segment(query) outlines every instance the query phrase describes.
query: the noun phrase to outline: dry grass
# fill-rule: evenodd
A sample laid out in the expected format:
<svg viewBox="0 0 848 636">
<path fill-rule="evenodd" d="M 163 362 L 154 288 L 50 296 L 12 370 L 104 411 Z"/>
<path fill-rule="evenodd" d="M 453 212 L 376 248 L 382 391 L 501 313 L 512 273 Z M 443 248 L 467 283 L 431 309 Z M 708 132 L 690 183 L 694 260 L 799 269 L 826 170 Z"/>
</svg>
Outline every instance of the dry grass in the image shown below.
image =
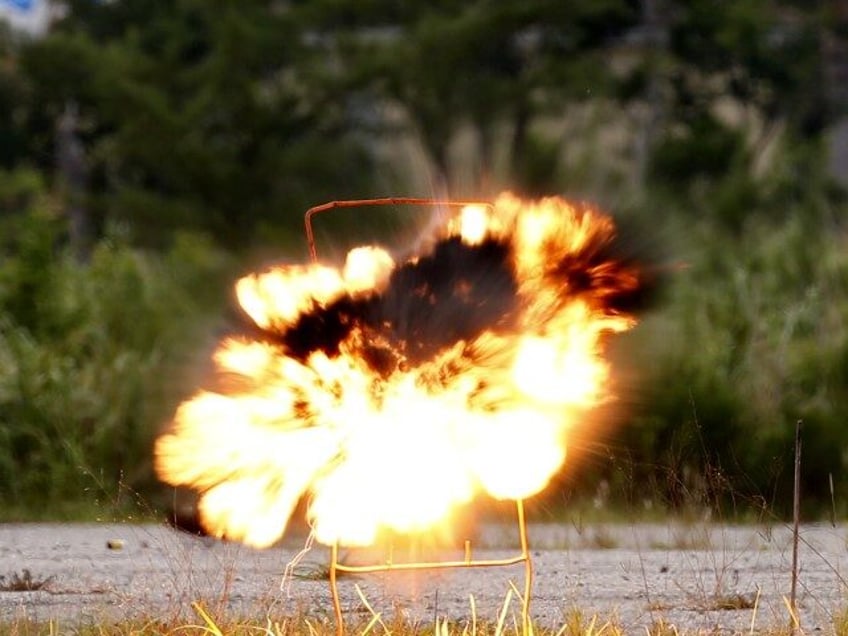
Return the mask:
<svg viewBox="0 0 848 636">
<path fill-rule="evenodd" d="M 512 588 L 507 594 L 496 621 L 481 620 L 477 615 L 473 594 L 470 598 L 469 619 L 458 621 L 439 619 L 432 623 L 412 622 L 400 612 L 387 616 L 375 611 L 360 591 L 360 598 L 366 610 L 360 618 L 345 624 L 345 634 L 360 636 L 626 636 L 632 633 L 649 636 L 701 636 L 702 630 L 684 630 L 663 619 L 633 631 L 621 626 L 615 616 L 603 617 L 597 614 L 588 615 L 578 609 L 565 611 L 560 626 L 551 628 L 531 623 L 526 631 L 522 626 L 521 615 L 509 609 L 517 592 Z M 303 613 L 279 618 L 261 620 L 217 615 L 200 602 L 193 602 L 195 620 L 172 622 L 160 619 L 140 619 L 108 624 L 77 625 L 56 620 L 39 622 L 23 619 L 0 623 L 0 634 L 8 636 L 336 636 L 336 626 L 331 618 L 317 618 Z M 752 622 L 749 634 L 763 636 L 803 635 L 803 631 L 792 629 L 792 615 L 790 611 L 787 623 L 770 628 L 755 630 Z M 834 617 L 833 632 L 836 636 L 848 635 L 848 609 Z M 741 609 L 734 602 L 732 609 Z"/>
</svg>

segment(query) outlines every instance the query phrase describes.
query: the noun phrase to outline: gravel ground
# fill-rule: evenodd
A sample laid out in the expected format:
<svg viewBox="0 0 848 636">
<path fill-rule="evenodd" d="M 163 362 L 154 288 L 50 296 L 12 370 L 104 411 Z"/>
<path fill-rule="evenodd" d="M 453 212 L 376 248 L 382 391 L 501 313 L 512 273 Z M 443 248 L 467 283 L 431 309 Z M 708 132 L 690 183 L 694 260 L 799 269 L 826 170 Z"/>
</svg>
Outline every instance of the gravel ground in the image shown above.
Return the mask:
<svg viewBox="0 0 848 636">
<path fill-rule="evenodd" d="M 0 524 L 0 621 L 57 619 L 62 627 L 88 623 L 102 624 L 132 616 L 199 621 L 190 604 L 199 600 L 216 616 L 278 619 L 297 612 L 332 621 L 332 608 L 326 574 L 329 552 L 320 546 L 301 554 L 294 576 L 284 576 L 303 544 L 292 538 L 274 549 L 260 550 L 185 534 L 163 525 L 98 524 Z M 649 525 L 595 525 L 582 527 L 566 524 L 531 524 L 529 532 L 534 572 L 531 615 L 536 624 L 558 628 L 574 610 L 614 622 L 629 633 L 645 633 L 645 628 L 662 620 L 688 632 L 735 633 L 786 626 L 789 616 L 784 599 L 789 596 L 792 553 L 791 531 L 787 526 Z M 394 617 L 399 611 L 430 626 L 436 616 L 470 620 L 472 594 L 477 620 L 496 620 L 513 581 L 518 590 L 523 590 L 524 568 L 518 566 L 343 577 L 339 584 L 347 621 L 370 618 L 358 596 L 357 587 L 375 610 Z M 808 525 L 802 527 L 798 595 L 803 631 L 833 633 L 833 621 L 846 609 L 846 553 L 848 526 Z M 515 555 L 515 528 L 494 525 L 484 527 L 474 547 L 474 558 L 496 558 Z M 360 553 L 343 553 L 347 562 L 370 559 Z M 28 576 L 38 590 L 16 591 Z M 520 618 L 520 604 L 512 602 L 512 615 Z M 462 558 L 445 550 L 439 558 Z"/>
</svg>

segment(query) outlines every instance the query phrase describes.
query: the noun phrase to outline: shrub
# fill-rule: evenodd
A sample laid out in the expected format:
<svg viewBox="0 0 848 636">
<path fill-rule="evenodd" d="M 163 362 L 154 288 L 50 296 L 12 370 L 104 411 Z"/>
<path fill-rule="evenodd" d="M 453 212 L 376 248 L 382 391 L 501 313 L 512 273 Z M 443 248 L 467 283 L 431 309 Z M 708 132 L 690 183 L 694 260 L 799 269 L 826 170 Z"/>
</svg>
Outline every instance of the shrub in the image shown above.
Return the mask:
<svg viewBox="0 0 848 636">
<path fill-rule="evenodd" d="M 628 449 L 638 465 L 629 474 L 655 482 L 669 504 L 702 502 L 706 506 L 749 503 L 774 505 L 777 512 L 791 511 L 791 495 L 794 425 L 799 418 L 807 422 L 804 436 L 803 487 L 806 503 L 817 510 L 830 503 L 829 481 L 832 474 L 838 491 L 847 487 L 844 424 L 848 411 L 848 332 L 844 318 L 848 313 L 848 235 L 837 224 L 811 223 L 812 210 L 798 209 L 775 222 L 763 215 L 755 217 L 741 234 L 706 223 L 695 224 L 679 235 L 686 267 L 672 274 L 665 304 L 648 317 L 637 332 L 637 360 L 631 362 L 642 371 L 641 396 L 633 421 L 619 431 L 614 444 Z"/>
<path fill-rule="evenodd" d="M 61 247 L 61 223 L 40 207 L 18 217 L 15 238 L 0 266 L 0 507 L 8 517 L 81 516 L 108 501 L 123 509 L 128 491 L 148 495 L 153 487 L 150 451 L 155 433 L 196 379 L 197 359 L 219 318 L 228 260 L 207 242 L 195 236 L 183 236 L 162 256 L 141 252 L 113 240 L 100 241 L 87 263 L 81 263 Z"/>
</svg>

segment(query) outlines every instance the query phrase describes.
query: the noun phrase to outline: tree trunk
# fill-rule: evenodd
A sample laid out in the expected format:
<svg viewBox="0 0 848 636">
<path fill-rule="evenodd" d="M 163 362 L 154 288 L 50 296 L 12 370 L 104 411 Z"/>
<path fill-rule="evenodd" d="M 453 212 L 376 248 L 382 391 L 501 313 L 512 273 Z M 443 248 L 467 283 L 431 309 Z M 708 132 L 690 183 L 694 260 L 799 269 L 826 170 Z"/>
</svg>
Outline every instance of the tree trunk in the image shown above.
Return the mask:
<svg viewBox="0 0 848 636">
<path fill-rule="evenodd" d="M 525 158 L 525 152 L 530 120 L 530 109 L 526 99 L 520 99 L 518 102 L 513 114 L 513 124 L 512 135 L 510 145 L 510 167 L 512 175 L 520 175 Z"/>
<path fill-rule="evenodd" d="M 635 179 L 637 184 L 644 185 L 655 141 L 665 116 L 665 107 L 662 97 L 662 80 L 658 64 L 666 50 L 668 38 L 668 25 L 660 4 L 661 0 L 641 0 L 644 61 L 647 69 L 648 79 L 644 98 L 646 110 L 639 127 L 635 142 L 636 170 Z"/>
<path fill-rule="evenodd" d="M 477 127 L 479 162 L 477 180 L 477 194 L 489 194 L 489 189 L 491 186 L 491 179 L 493 160 L 494 147 L 492 126 L 490 122 L 478 122 Z"/>
<path fill-rule="evenodd" d="M 64 211 L 68 218 L 69 241 L 73 252 L 79 260 L 84 261 L 90 256 L 91 244 L 91 233 L 89 215 L 84 203 L 87 183 L 87 170 L 84 148 L 77 134 L 79 116 L 77 104 L 69 101 L 65 105 L 64 111 L 58 119 L 56 127 L 56 167 L 65 205 Z"/>
<path fill-rule="evenodd" d="M 828 119 L 832 122 L 826 134 L 828 146 L 828 169 L 832 177 L 843 185 L 848 185 L 848 109 L 848 36 L 844 35 L 848 27 L 848 0 L 830 0 L 830 7 L 834 22 L 830 29 L 823 31 L 821 39 L 823 71 L 825 86 L 825 97 L 827 101 Z"/>
</svg>

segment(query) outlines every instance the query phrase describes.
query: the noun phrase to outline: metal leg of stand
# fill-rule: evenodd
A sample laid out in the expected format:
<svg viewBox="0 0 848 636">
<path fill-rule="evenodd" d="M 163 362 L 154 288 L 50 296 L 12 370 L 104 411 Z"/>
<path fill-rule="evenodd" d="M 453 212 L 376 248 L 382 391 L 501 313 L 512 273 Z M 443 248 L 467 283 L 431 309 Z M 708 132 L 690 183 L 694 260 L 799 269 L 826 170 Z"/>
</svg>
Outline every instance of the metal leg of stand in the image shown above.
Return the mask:
<svg viewBox="0 0 848 636">
<path fill-rule="evenodd" d="M 525 516 L 523 504 L 523 500 L 517 500 L 517 508 L 521 553 L 524 558 L 525 570 L 525 576 L 524 595 L 522 601 L 522 628 L 524 636 L 530 636 L 530 602 L 531 598 L 533 574 L 532 561 L 530 557 Z"/>
<path fill-rule="evenodd" d="M 334 543 L 331 549 L 331 562 L 329 568 L 329 578 L 335 618 L 337 636 L 343 636 L 344 632 L 344 626 L 340 600 L 338 591 L 337 580 L 338 552 L 338 543 Z"/>
</svg>

